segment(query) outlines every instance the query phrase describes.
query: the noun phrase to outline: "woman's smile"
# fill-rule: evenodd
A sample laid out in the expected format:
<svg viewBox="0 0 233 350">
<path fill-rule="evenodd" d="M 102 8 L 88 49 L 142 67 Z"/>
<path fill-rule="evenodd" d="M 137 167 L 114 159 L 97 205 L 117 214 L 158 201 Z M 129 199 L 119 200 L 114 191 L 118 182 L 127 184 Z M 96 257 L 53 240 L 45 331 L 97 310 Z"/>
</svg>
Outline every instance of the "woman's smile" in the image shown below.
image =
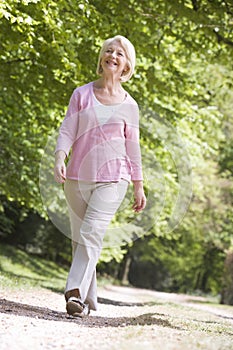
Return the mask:
<svg viewBox="0 0 233 350">
<path fill-rule="evenodd" d="M 112 65 L 117 66 L 117 63 L 111 60 L 106 60 L 106 62 L 108 65 Z"/>
</svg>

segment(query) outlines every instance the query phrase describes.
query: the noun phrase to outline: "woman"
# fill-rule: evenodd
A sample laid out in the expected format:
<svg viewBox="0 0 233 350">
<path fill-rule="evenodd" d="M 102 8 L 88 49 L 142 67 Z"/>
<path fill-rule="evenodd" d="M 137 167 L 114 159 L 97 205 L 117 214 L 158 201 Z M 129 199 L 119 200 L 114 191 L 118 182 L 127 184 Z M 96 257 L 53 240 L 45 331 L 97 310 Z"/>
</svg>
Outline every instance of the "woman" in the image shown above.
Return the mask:
<svg viewBox="0 0 233 350">
<path fill-rule="evenodd" d="M 138 212 L 144 209 L 146 204 L 146 198 L 144 193 L 139 138 L 139 115 L 137 103 L 124 89 L 120 83 L 128 81 L 134 72 L 135 62 L 135 49 L 129 40 L 122 36 L 116 36 L 105 41 L 100 51 L 97 69 L 100 79 L 75 89 L 71 97 L 68 109 L 64 120 L 60 128 L 55 154 L 54 176 L 57 183 L 63 183 L 70 217 L 72 237 L 73 259 L 68 277 L 65 291 L 66 307 L 68 314 L 75 316 L 89 315 L 90 310 L 97 310 L 96 275 L 96 266 L 101 250 L 105 231 L 125 196 L 129 182 L 132 181 L 134 186 L 134 199 L 133 209 Z M 72 146 L 72 152 L 66 169 L 65 161 Z"/>
</svg>

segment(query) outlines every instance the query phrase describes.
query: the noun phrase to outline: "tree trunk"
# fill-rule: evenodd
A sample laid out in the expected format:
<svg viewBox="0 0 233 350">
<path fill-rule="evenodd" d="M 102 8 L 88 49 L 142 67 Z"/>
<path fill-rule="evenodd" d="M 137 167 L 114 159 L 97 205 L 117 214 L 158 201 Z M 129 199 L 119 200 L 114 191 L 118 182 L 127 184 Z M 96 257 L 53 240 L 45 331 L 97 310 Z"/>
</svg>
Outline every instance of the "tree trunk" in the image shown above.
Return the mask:
<svg viewBox="0 0 233 350">
<path fill-rule="evenodd" d="M 223 277 L 223 289 L 221 293 L 221 304 L 233 305 L 233 251 L 229 251 L 227 254 L 225 262 L 225 269 Z"/>
<path fill-rule="evenodd" d="M 122 279 L 121 281 L 123 285 L 127 285 L 128 283 L 128 278 L 129 272 L 131 261 L 132 260 L 130 256 L 128 255 L 127 254 L 126 258 L 123 272 Z"/>
</svg>

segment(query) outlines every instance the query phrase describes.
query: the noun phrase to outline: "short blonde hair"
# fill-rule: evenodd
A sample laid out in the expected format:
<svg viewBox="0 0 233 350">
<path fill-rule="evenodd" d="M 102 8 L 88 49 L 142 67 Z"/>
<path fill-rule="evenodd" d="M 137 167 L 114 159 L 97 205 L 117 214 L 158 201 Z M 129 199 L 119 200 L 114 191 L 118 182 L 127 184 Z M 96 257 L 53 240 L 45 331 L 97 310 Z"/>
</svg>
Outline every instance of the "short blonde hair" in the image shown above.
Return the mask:
<svg viewBox="0 0 233 350">
<path fill-rule="evenodd" d="M 121 77 L 121 81 L 124 82 L 128 81 L 130 79 L 134 72 L 136 62 L 136 58 L 135 49 L 133 45 L 128 39 L 123 36 L 119 35 L 118 35 L 104 41 L 100 51 L 98 60 L 97 69 L 96 71 L 98 75 L 102 75 L 103 71 L 103 70 L 101 66 L 101 61 L 105 51 L 106 51 L 107 47 L 113 43 L 114 41 L 118 41 L 120 43 L 124 50 L 126 55 L 127 60 L 127 64 L 129 68 L 127 71 L 123 72 Z"/>
</svg>

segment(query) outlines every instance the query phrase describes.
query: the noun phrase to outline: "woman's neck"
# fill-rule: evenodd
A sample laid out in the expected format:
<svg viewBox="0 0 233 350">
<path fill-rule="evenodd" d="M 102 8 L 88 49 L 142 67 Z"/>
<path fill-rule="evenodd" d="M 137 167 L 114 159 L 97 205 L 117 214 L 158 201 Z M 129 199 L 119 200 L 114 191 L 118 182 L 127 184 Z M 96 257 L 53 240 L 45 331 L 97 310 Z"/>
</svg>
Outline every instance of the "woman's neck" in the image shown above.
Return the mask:
<svg viewBox="0 0 233 350">
<path fill-rule="evenodd" d="M 126 96 L 126 92 L 122 87 L 120 82 L 119 81 L 112 82 L 111 80 L 101 77 L 101 78 L 94 82 L 94 93 L 97 100 L 103 104 L 109 105 L 122 103 L 125 100 Z"/>
<path fill-rule="evenodd" d="M 96 81 L 94 86 L 95 86 L 96 89 L 102 90 L 103 93 L 109 96 L 115 96 L 123 93 L 124 91 L 119 80 L 116 80 L 112 77 L 108 77 L 102 76 L 101 78 Z"/>
</svg>

